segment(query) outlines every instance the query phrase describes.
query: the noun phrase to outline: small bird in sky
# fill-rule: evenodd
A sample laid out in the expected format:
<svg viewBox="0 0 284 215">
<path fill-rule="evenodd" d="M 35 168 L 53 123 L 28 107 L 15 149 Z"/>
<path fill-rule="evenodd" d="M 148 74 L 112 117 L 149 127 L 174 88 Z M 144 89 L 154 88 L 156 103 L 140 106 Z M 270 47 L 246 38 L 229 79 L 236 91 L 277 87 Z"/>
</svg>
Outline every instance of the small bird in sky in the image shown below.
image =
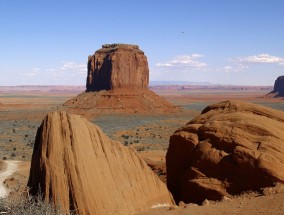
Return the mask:
<svg viewBox="0 0 284 215">
<path fill-rule="evenodd" d="M 181 32 L 183 34 L 186 32 Z"/>
</svg>

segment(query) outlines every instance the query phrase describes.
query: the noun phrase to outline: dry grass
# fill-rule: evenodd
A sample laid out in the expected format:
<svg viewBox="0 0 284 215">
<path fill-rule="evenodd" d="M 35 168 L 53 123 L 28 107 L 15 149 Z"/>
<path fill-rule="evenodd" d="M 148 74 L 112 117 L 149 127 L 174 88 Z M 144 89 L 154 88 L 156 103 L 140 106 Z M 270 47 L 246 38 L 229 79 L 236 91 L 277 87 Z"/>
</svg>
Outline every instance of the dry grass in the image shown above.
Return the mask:
<svg viewBox="0 0 284 215">
<path fill-rule="evenodd" d="M 14 199 L 8 198 L 4 198 L 0 199 L 0 215 L 4 214 L 13 215 L 28 215 L 32 214 L 41 215 L 41 214 L 46 215 L 67 215 L 76 214 L 74 213 L 67 213 L 63 211 L 62 211 L 60 207 L 55 207 L 52 205 L 46 202 L 41 198 L 43 197 L 38 196 L 35 198 L 31 198 L 23 197 L 24 196 Z"/>
</svg>

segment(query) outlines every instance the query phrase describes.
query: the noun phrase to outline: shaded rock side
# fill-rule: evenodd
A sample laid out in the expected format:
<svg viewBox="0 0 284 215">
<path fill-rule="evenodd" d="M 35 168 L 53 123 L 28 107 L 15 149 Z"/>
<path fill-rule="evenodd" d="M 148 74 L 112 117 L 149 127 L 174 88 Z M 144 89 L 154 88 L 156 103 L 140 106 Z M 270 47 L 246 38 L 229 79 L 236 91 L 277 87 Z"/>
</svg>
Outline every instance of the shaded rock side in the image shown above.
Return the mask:
<svg viewBox="0 0 284 215">
<path fill-rule="evenodd" d="M 37 133 L 32 159 L 29 179 L 28 183 L 31 195 L 36 195 L 40 188 L 44 198 L 56 204 L 60 204 L 66 211 L 74 210 L 81 215 L 88 214 L 133 214 L 150 208 L 159 204 L 172 205 L 173 201 L 171 196 L 166 187 L 139 156 L 135 150 L 124 146 L 118 142 L 113 141 L 106 137 L 100 128 L 77 115 L 69 115 L 62 111 L 50 113 L 46 116 Z"/>
<path fill-rule="evenodd" d="M 272 186 L 277 182 L 284 183 L 284 114 L 283 112 L 250 103 L 237 101 L 226 101 L 217 104 L 211 105 L 205 108 L 201 115 L 192 120 L 186 125 L 178 129 L 170 138 L 170 145 L 166 156 L 167 174 L 167 184 L 169 189 L 173 195 L 176 202 L 183 201 L 186 203 L 193 202 L 201 204 L 204 199 L 215 200 L 219 200 L 224 196 L 234 195 L 249 190 L 260 191 L 261 188 Z"/>
<path fill-rule="evenodd" d="M 274 89 L 274 93 L 278 94 L 276 95 L 282 97 L 284 96 L 284 76 L 280 76 L 275 80 Z"/>
<path fill-rule="evenodd" d="M 139 88 L 147 88 L 149 81 L 149 71 L 147 58 L 137 45 L 119 44 L 108 44 L 102 46 L 102 48 L 95 52 L 94 56 L 89 56 L 88 61 L 88 71 L 87 82 L 86 86 L 88 91 L 113 90 L 121 88 L 130 88 L 134 89 Z"/>
</svg>

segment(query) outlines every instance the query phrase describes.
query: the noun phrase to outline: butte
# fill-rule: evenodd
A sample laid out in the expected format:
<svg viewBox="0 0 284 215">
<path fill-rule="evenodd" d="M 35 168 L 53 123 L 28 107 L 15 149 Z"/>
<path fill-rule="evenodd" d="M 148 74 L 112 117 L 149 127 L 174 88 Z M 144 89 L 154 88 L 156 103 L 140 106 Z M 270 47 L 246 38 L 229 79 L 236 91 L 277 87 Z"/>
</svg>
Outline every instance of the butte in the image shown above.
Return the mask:
<svg viewBox="0 0 284 215">
<path fill-rule="evenodd" d="M 63 106 L 73 113 L 84 113 L 93 115 L 100 114 L 107 114 L 111 113 L 118 114 L 131 114 L 135 113 L 142 114 L 166 114 L 177 113 L 182 110 L 148 89 L 149 79 L 149 70 L 147 58 L 137 45 L 121 44 L 107 44 L 102 46 L 102 48 L 96 51 L 94 55 L 88 57 L 88 70 L 86 87 L 86 91 L 67 101 Z"/>
<path fill-rule="evenodd" d="M 280 97 L 284 97 L 284 76 L 279 76 L 275 81 L 273 92 L 272 90 L 270 93 L 265 96 L 267 97 L 273 97 L 275 98 Z"/>
</svg>

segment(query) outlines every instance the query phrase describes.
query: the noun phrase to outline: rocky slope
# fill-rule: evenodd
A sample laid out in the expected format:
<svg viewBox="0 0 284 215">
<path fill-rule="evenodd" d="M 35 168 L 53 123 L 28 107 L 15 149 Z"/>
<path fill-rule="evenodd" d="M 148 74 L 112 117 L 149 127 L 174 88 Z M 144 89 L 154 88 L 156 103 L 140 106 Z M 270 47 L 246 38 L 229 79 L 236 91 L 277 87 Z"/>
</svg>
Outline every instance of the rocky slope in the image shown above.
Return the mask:
<svg viewBox="0 0 284 215">
<path fill-rule="evenodd" d="M 93 56 L 89 56 L 88 63 L 88 71 L 87 82 L 86 86 L 88 91 L 111 90 L 122 88 L 147 88 L 149 80 L 149 70 L 148 65 L 147 58 L 137 45 L 119 44 L 107 44 L 103 45 L 101 49 L 97 50 Z"/>
<path fill-rule="evenodd" d="M 172 205 L 173 201 L 171 195 L 168 191 L 166 185 L 162 183 L 139 156 L 136 151 L 110 139 L 104 135 L 100 128 L 81 117 L 76 115 L 69 115 L 62 111 L 49 113 L 43 121 L 37 133 L 32 159 L 28 185 L 31 189 L 30 192 L 33 196 L 38 193 L 40 188 L 45 198 L 51 201 L 55 204 L 59 204 L 66 210 L 74 210 L 82 215 L 87 214 L 132 214 L 137 213 L 158 205 Z"/>
<path fill-rule="evenodd" d="M 71 99 L 64 103 L 63 107 L 68 109 L 69 112 L 80 114 L 93 114 L 91 115 L 100 114 L 116 114 L 120 113 L 129 114 L 137 113 L 142 114 L 161 114 L 178 113 L 182 109 L 172 104 L 165 99 L 159 96 L 153 92 L 147 89 L 135 89 L 131 90 L 127 89 L 120 89 L 118 90 L 114 90 L 94 92 L 85 92 L 80 94 L 76 97 Z"/>
<path fill-rule="evenodd" d="M 277 182 L 284 183 L 284 113 L 268 108 L 250 103 L 237 101 L 226 101 L 217 104 L 211 105 L 204 109 L 201 115 L 192 120 L 186 125 L 175 132 L 170 139 L 170 145 L 166 156 L 167 168 L 167 184 L 177 203 L 180 201 L 201 203 L 205 199 L 218 200 L 225 196 L 235 195 L 248 190 L 253 190 L 258 191 L 264 187 L 272 186 Z"/>
</svg>

